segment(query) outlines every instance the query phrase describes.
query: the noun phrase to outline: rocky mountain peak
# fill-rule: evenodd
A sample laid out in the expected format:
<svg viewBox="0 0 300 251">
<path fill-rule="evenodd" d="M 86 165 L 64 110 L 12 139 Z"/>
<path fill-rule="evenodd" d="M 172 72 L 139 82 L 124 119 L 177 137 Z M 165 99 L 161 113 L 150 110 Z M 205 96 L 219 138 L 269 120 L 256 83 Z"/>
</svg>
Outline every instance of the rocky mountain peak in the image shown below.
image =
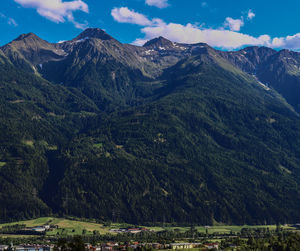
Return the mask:
<svg viewBox="0 0 300 251">
<path fill-rule="evenodd" d="M 24 34 L 22 34 L 13 41 L 18 41 L 26 39 L 31 39 L 42 40 L 42 39 L 38 37 L 38 36 L 31 32 L 30 33 Z"/>
<path fill-rule="evenodd" d="M 103 40 L 114 40 L 114 38 L 112 37 L 103 30 L 98 28 L 88 28 L 81 33 L 75 38 L 71 41 L 75 41 L 83 39 L 92 38 L 97 38 Z"/>
<path fill-rule="evenodd" d="M 42 39 L 33 33 L 31 32 L 32 33 L 22 34 L 18 37 L 6 45 L 1 48 L 4 48 L 12 46 L 16 48 L 17 49 L 24 49 L 33 48 L 37 49 L 47 47 L 51 47 L 52 49 L 53 45 L 52 44 Z"/>
<path fill-rule="evenodd" d="M 165 47 L 167 48 L 174 47 L 175 44 L 171 41 L 161 36 L 160 37 L 152 39 L 153 40 L 150 40 L 143 45 L 143 47 L 158 48 L 160 47 L 165 48 Z"/>
<path fill-rule="evenodd" d="M 28 34 L 23 34 L 18 37 L 14 40 L 0 48 L 4 53 L 12 62 L 17 64 L 21 68 L 34 71 L 34 67 L 38 64 L 41 64 L 48 61 L 53 60 L 59 60 L 64 57 L 65 53 L 64 51 L 55 47 L 55 44 L 50 43 L 42 39 L 33 33 L 26 33 Z"/>
</svg>

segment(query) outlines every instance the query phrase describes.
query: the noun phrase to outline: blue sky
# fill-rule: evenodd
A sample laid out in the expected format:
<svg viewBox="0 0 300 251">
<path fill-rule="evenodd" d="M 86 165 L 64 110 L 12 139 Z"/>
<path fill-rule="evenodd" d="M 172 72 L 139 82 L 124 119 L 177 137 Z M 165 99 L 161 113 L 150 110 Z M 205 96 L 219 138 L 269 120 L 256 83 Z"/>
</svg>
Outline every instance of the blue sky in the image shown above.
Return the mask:
<svg viewBox="0 0 300 251">
<path fill-rule="evenodd" d="M 0 45 L 7 43 L 23 33 L 33 32 L 42 38 L 50 42 L 57 42 L 63 40 L 70 40 L 80 33 L 86 27 L 96 27 L 104 29 L 111 35 L 123 43 L 132 43 L 140 45 L 147 40 L 161 35 L 174 41 L 188 43 L 205 42 L 215 47 L 228 50 L 240 48 L 249 45 L 267 46 L 279 49 L 284 48 L 300 50 L 300 14 L 300 0 L 275 1 L 267 0 L 144 0 L 7 0 L 1 0 L 0 13 L 0 27 L 1 31 Z"/>
</svg>

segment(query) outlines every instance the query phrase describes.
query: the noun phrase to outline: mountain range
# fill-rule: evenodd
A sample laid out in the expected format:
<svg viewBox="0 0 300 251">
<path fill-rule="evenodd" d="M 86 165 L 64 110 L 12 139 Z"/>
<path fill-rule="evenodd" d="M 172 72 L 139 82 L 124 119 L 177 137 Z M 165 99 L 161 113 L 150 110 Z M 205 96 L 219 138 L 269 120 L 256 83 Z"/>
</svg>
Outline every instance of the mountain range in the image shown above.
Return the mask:
<svg viewBox="0 0 300 251">
<path fill-rule="evenodd" d="M 31 33 L 22 35 L 0 48 L 0 221 L 8 221 L 54 214 L 144 224 L 148 223 L 167 222 L 207 224 L 223 223 L 230 224 L 256 224 L 298 222 L 300 217 L 300 53 L 287 50 L 278 51 L 264 47 L 249 47 L 236 51 L 219 51 L 204 43 L 190 44 L 176 43 L 162 37 L 155 38 L 140 46 L 121 43 L 99 28 L 89 28 L 70 41 L 50 43 Z"/>
</svg>

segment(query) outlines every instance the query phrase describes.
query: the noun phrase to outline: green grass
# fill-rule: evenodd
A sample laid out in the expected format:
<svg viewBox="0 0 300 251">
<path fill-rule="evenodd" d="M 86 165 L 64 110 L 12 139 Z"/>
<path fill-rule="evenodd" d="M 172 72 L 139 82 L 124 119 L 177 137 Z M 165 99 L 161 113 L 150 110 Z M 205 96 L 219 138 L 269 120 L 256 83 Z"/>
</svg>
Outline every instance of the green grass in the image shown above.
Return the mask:
<svg viewBox="0 0 300 251">
<path fill-rule="evenodd" d="M 0 161 L 0 168 L 4 166 L 5 164 L 6 166 L 6 162 L 4 162 Z"/>
<path fill-rule="evenodd" d="M 55 145 L 49 145 L 48 142 L 44 141 L 46 140 L 42 140 L 38 142 L 40 143 L 39 144 L 43 146 L 48 150 L 53 151 L 58 149 L 59 148 Z"/>
<path fill-rule="evenodd" d="M 0 228 L 4 226 L 18 224 L 24 224 L 28 227 L 33 227 L 46 224 L 56 225 L 59 227 L 51 231 L 47 232 L 47 235 L 58 235 L 62 236 L 71 235 L 79 235 L 83 234 L 83 230 L 86 229 L 86 235 L 92 235 L 94 230 L 99 231 L 100 234 L 107 234 L 109 233 L 114 234 L 108 230 L 113 229 L 128 227 L 133 225 L 122 223 L 113 223 L 108 226 L 101 224 L 93 222 L 89 222 L 80 220 L 72 220 L 63 218 L 47 217 L 42 217 L 36 219 L 14 222 L 10 223 L 0 224 Z M 271 230 L 275 230 L 277 225 L 261 225 L 251 226 L 245 225 L 243 226 L 210 226 L 206 228 L 205 226 L 195 226 L 198 232 L 205 233 L 207 228 L 209 234 L 216 233 L 221 233 L 240 232 L 242 228 L 268 228 Z M 155 231 L 172 230 L 179 229 L 179 231 L 184 232 L 190 229 L 190 227 L 147 227 L 147 228 Z M 294 228 L 287 226 L 280 226 L 286 230 L 295 230 Z"/>
<path fill-rule="evenodd" d="M 47 150 L 54 151 L 58 149 L 59 148 L 55 145 L 49 145 L 47 148 Z"/>
<path fill-rule="evenodd" d="M 24 140 L 21 142 L 25 145 L 32 147 L 34 147 L 34 142 L 31 140 Z"/>
<path fill-rule="evenodd" d="M 206 228 L 209 234 L 216 233 L 230 233 L 231 231 L 234 232 L 240 232 L 242 228 L 269 228 L 270 230 L 274 230 L 276 229 L 276 225 L 259 225 L 253 226 L 246 225 L 242 226 L 211 226 L 207 227 L 203 226 L 196 226 L 195 229 L 197 229 L 198 232 L 202 233 L 206 233 Z M 190 227 L 164 227 L 166 228 L 160 227 L 150 227 L 148 228 L 155 231 L 172 230 L 179 229 L 180 232 L 184 232 L 190 229 Z M 281 226 L 283 229 L 288 230 L 295 230 L 295 228 L 287 226 Z"/>
<path fill-rule="evenodd" d="M 24 235 L 8 234 L 0 234 L 0 237 L 3 238 L 13 238 L 17 239 L 24 238 L 33 238 L 37 236 L 35 235 Z"/>
<path fill-rule="evenodd" d="M 75 235 L 82 234 L 84 229 L 86 230 L 86 234 L 92 234 L 94 230 L 99 231 L 100 234 L 105 234 L 109 233 L 109 227 L 104 227 L 103 224 L 94 223 L 90 222 L 79 221 L 63 219 L 56 219 L 56 221 L 55 225 L 58 225 L 59 228 L 54 230 L 55 231 L 48 232 L 49 235 L 54 235 L 58 233 L 61 235 Z"/>
<path fill-rule="evenodd" d="M 92 147 L 96 148 L 100 148 L 100 150 L 103 146 L 103 143 L 97 143 L 92 145 L 94 146 Z"/>
<path fill-rule="evenodd" d="M 39 218 L 31 220 L 21 221 L 10 223 L 4 224 L 0 224 L 0 227 L 8 225 L 21 224 L 25 224 L 27 228 L 28 227 L 32 227 L 46 224 L 57 225 L 59 229 L 55 229 L 52 231 L 47 232 L 47 235 L 57 235 L 58 232 L 59 234 L 60 235 L 80 235 L 82 234 L 84 229 L 86 230 L 86 234 L 89 235 L 93 234 L 93 230 L 99 231 L 100 234 L 108 234 L 111 227 L 103 226 L 103 224 L 99 224 L 97 223 L 73 220 L 66 219 L 62 218 L 46 217 L 41 217 L 43 218 Z"/>
</svg>

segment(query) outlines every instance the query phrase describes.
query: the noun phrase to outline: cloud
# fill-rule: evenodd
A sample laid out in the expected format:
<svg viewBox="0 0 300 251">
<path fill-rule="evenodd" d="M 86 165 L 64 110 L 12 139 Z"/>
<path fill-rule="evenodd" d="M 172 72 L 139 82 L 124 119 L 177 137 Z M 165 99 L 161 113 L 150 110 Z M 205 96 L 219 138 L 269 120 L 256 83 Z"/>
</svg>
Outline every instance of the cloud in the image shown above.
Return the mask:
<svg viewBox="0 0 300 251">
<path fill-rule="evenodd" d="M 138 45 L 143 45 L 147 41 L 156 37 L 163 36 L 175 42 L 186 43 L 197 43 L 201 42 L 206 43 L 213 47 L 229 50 L 241 48 L 245 46 L 265 46 L 273 48 L 282 49 L 284 48 L 294 50 L 300 50 L 300 32 L 292 36 L 282 37 L 276 37 L 272 38 L 267 34 L 256 37 L 238 32 L 229 30 L 219 29 L 207 29 L 196 26 L 192 24 L 188 24 L 184 25 L 175 23 L 164 24 L 166 23 L 158 26 L 150 26 L 142 28 L 141 32 L 145 34 L 144 38 L 139 38 L 134 41 L 133 44 Z"/>
<path fill-rule="evenodd" d="M 150 6 L 154 6 L 160 8 L 164 8 L 169 6 L 168 1 L 169 0 L 146 0 L 146 2 L 145 3 Z"/>
<path fill-rule="evenodd" d="M 256 15 L 250 8 L 247 15 L 247 19 L 250 20 L 252 20 L 255 16 Z"/>
<path fill-rule="evenodd" d="M 246 45 L 267 45 L 270 43 L 269 38 L 266 34 L 257 38 L 249 35 L 240 33 L 233 31 L 221 29 L 206 29 L 200 28 L 192 24 L 187 24 L 185 25 L 173 23 L 168 24 L 164 24 L 157 26 L 150 26 L 142 28 L 141 31 L 145 34 L 144 38 L 135 40 L 133 43 L 137 45 L 141 45 L 145 41 L 159 36 L 163 36 L 173 41 L 183 43 L 197 43 L 201 42 L 206 43 L 214 47 L 226 49 L 234 49 L 239 48 Z"/>
<path fill-rule="evenodd" d="M 142 26 L 141 32 L 144 34 L 144 37 L 136 39 L 132 44 L 138 45 L 142 45 L 149 40 L 157 37 L 162 36 L 175 42 L 192 44 L 193 43 L 206 43 L 213 47 L 219 48 L 227 50 L 238 49 L 247 46 L 265 46 L 273 48 L 284 48 L 296 50 L 300 50 L 300 33 L 291 36 L 283 37 L 276 37 L 272 38 L 266 34 L 257 37 L 239 32 L 241 27 L 244 25 L 244 18 L 238 19 L 233 19 L 227 16 L 225 23 L 225 27 L 214 29 L 206 28 L 202 25 L 193 24 L 189 23 L 184 25 L 176 23 L 167 23 L 158 18 L 150 19 L 144 15 L 133 10 L 129 10 L 126 6 L 119 8 L 115 8 L 110 12 L 115 20 L 122 23 L 127 23 L 136 24 Z"/>
<path fill-rule="evenodd" d="M 227 17 L 224 24 L 225 27 L 230 27 L 228 28 L 232 31 L 240 31 L 241 27 L 244 26 L 244 21 L 242 16 L 241 19 L 234 19 L 230 17 Z"/>
<path fill-rule="evenodd" d="M 16 21 L 12 18 L 8 17 L 4 14 L 0 12 L 0 18 L 5 20 L 8 22 L 6 23 L 12 26 L 17 27 L 18 25 Z"/>
<path fill-rule="evenodd" d="M 300 33 L 298 33 L 296 34 L 291 36 L 283 37 L 277 37 L 272 40 L 272 42 L 271 46 L 275 48 L 286 48 L 294 50 L 300 50 Z"/>
<path fill-rule="evenodd" d="M 18 25 L 16 21 L 12 18 L 8 18 L 8 19 L 7 23 L 12 26 L 17 27 Z"/>
<path fill-rule="evenodd" d="M 82 11 L 88 14 L 89 9 L 87 4 L 81 0 L 75 0 L 71 1 L 63 2 L 63 0 L 13 0 L 17 3 L 26 8 L 33 8 L 37 10 L 38 14 L 54 22 L 58 23 L 62 23 L 66 21 L 72 22 L 77 28 L 84 28 L 86 25 L 86 23 L 82 24 L 79 23 L 74 20 L 73 13 L 75 11 Z"/>
<path fill-rule="evenodd" d="M 135 24 L 143 26 L 147 26 L 158 25 L 162 24 L 163 22 L 161 19 L 155 18 L 151 20 L 149 19 L 144 15 L 129 9 L 126 7 L 122 7 L 120 8 L 116 8 L 112 9 L 111 14 L 113 17 L 115 21 L 122 23 L 128 23 Z"/>
</svg>

